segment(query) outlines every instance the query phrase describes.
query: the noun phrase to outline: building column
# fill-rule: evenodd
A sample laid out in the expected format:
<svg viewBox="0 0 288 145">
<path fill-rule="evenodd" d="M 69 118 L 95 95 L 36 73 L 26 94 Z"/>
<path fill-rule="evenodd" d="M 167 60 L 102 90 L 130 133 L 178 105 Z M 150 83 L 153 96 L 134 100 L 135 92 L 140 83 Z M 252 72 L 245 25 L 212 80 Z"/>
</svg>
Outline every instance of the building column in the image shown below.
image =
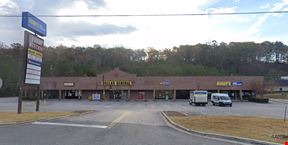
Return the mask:
<svg viewBox="0 0 288 145">
<path fill-rule="evenodd" d="M 130 88 L 128 91 L 128 96 L 127 97 L 129 101 L 130 99 Z"/>
<path fill-rule="evenodd" d="M 62 92 L 60 88 L 58 96 L 60 100 L 61 98 L 62 100 L 62 93 L 60 92 Z"/>
<path fill-rule="evenodd" d="M 40 90 L 40 99 L 43 100 L 44 100 L 44 91 L 42 90 Z"/>
<path fill-rule="evenodd" d="M 156 97 L 156 92 L 157 91 L 153 90 L 153 98 L 155 101 Z"/>
<path fill-rule="evenodd" d="M 82 91 L 80 90 L 78 90 L 78 95 L 79 99 L 83 100 L 82 99 Z"/>
<path fill-rule="evenodd" d="M 173 99 L 175 102 L 176 98 L 176 90 L 173 90 Z"/>
<path fill-rule="evenodd" d="M 104 88 L 102 93 L 104 100 L 106 100 L 106 93 Z"/>
<path fill-rule="evenodd" d="M 240 90 L 240 99 L 242 102 L 243 98 L 243 92 L 244 91 Z"/>
<path fill-rule="evenodd" d="M 220 93 L 220 90 L 217 90 L 217 93 Z"/>
</svg>

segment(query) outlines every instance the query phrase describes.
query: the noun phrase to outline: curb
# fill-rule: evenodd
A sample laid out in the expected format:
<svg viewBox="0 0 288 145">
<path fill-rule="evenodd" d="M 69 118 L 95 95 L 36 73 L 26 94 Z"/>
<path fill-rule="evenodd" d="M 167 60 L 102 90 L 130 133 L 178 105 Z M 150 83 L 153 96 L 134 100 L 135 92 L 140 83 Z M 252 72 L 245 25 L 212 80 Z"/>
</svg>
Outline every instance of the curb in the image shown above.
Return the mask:
<svg viewBox="0 0 288 145">
<path fill-rule="evenodd" d="M 20 122 L 14 122 L 10 123 L 0 124 L 0 128 L 2 127 L 6 127 L 18 125 L 22 125 L 30 123 L 37 121 L 49 121 L 51 120 L 64 118 L 69 117 L 78 116 L 90 114 L 96 112 L 95 110 L 91 110 L 83 113 L 68 115 L 61 116 L 48 118 L 42 119 L 29 120 Z"/>
<path fill-rule="evenodd" d="M 169 123 L 177 128 L 188 132 L 193 134 L 202 136 L 215 138 L 229 140 L 238 142 L 251 144 L 254 145 L 281 145 L 283 144 L 279 144 L 270 142 L 262 141 L 254 139 L 245 138 L 233 136 L 225 135 L 221 134 L 209 133 L 198 131 L 190 129 L 189 129 L 178 124 L 173 121 L 162 111 L 161 113 L 168 122 Z"/>
<path fill-rule="evenodd" d="M 288 102 L 282 102 L 279 100 L 269 99 L 269 101 L 274 102 L 285 104 L 288 104 Z"/>
</svg>

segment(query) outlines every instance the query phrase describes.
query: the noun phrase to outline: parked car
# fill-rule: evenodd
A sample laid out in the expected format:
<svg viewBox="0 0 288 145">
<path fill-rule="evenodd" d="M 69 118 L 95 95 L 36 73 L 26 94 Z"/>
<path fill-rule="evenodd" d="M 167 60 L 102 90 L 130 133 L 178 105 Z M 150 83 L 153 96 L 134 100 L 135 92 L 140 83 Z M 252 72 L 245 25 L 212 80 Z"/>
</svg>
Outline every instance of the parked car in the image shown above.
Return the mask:
<svg viewBox="0 0 288 145">
<path fill-rule="evenodd" d="M 211 96 L 211 101 L 214 106 L 216 105 L 220 106 L 224 106 L 229 105 L 231 108 L 232 106 L 232 101 L 229 96 L 228 94 L 220 93 L 212 93 Z"/>
</svg>

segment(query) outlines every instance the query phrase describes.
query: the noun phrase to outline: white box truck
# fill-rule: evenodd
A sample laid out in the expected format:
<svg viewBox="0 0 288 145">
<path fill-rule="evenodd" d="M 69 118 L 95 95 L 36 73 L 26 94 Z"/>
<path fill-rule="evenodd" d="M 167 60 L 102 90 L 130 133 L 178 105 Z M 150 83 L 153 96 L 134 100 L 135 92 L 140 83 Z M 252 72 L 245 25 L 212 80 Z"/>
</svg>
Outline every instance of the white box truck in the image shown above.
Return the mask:
<svg viewBox="0 0 288 145">
<path fill-rule="evenodd" d="M 190 105 L 194 104 L 198 106 L 200 105 L 202 106 L 206 106 L 204 105 L 208 104 L 208 92 L 206 91 L 190 91 L 190 96 L 189 103 Z"/>
</svg>

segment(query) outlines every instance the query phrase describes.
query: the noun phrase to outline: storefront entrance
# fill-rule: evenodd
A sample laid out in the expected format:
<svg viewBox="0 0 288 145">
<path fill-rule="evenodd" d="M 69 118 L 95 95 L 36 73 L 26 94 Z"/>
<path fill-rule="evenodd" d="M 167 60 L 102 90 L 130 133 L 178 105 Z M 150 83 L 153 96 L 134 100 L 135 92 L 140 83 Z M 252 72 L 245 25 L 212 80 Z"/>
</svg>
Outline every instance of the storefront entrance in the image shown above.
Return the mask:
<svg viewBox="0 0 288 145">
<path fill-rule="evenodd" d="M 176 99 L 189 99 L 190 92 L 189 94 L 189 92 L 191 91 L 187 90 L 177 90 L 176 93 Z"/>
<path fill-rule="evenodd" d="M 62 92 L 65 99 L 81 99 L 81 95 L 79 91 L 77 90 L 66 90 L 62 91 Z"/>
<path fill-rule="evenodd" d="M 128 98 L 128 91 L 124 90 L 109 90 L 109 94 L 108 92 L 109 96 L 109 99 L 112 100 L 127 100 Z"/>
</svg>

